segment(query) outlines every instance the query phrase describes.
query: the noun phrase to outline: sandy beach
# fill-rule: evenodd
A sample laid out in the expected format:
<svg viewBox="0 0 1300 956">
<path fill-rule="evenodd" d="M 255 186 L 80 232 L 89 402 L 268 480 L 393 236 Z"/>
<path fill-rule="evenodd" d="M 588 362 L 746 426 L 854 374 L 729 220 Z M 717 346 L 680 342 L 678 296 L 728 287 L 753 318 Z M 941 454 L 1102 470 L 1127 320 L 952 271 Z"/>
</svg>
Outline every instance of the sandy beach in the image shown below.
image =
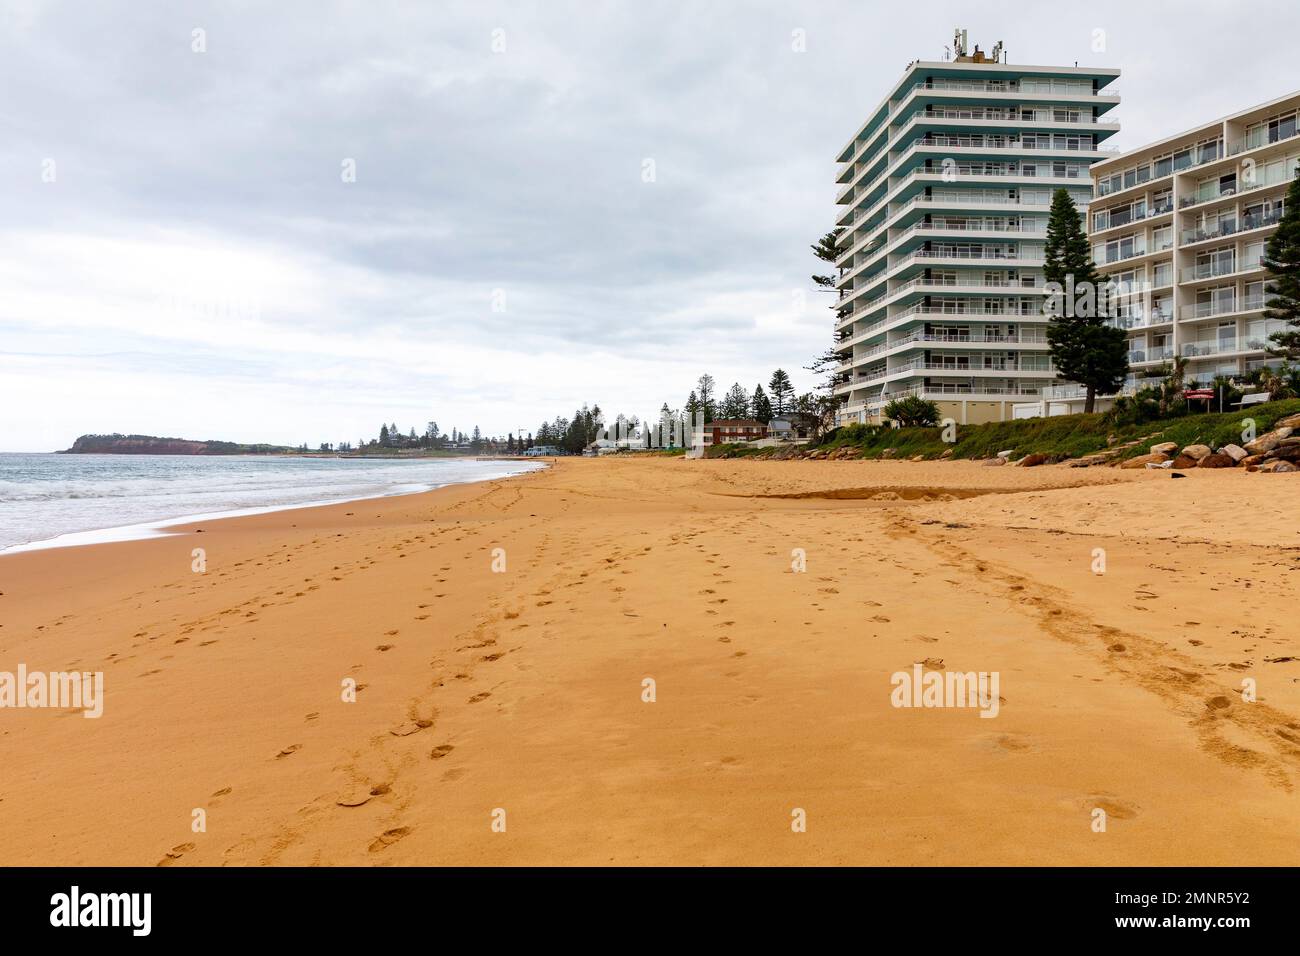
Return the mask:
<svg viewBox="0 0 1300 956">
<path fill-rule="evenodd" d="M 170 538 L 0 556 L 0 669 L 104 671 L 104 716 L 57 710 L 0 710 L 0 865 L 427 865 L 491 864 L 1258 865 L 1300 863 L 1300 636 L 1295 605 L 1300 569 L 1299 483 L 1292 477 L 1195 470 L 1186 477 L 1102 468 L 987 468 L 975 463 L 685 461 L 679 459 L 563 460 L 541 473 L 420 494 L 180 526 Z M 1000 673 L 998 714 L 891 706 L 891 674 L 922 668 Z M 1242 700 L 1242 679 L 1256 681 L 1258 701 Z M 192 571 L 192 550 L 206 550 L 206 572 Z M 792 831 L 793 811 L 804 811 L 807 832 Z M 1106 811 L 1106 832 L 1093 832 L 1095 809 Z M 807 571 L 791 570 L 799 548 Z"/>
</svg>

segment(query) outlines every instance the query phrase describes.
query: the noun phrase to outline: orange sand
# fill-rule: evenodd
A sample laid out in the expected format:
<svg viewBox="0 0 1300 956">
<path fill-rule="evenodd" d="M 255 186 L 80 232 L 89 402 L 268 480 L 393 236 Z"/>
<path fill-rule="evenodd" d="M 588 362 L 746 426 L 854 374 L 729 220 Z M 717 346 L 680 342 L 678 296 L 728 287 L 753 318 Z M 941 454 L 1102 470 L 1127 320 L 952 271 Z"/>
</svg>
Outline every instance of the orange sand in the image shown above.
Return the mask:
<svg viewBox="0 0 1300 956">
<path fill-rule="evenodd" d="M 418 495 L 202 523 L 203 534 L 0 557 L 0 668 L 104 670 L 107 702 L 99 721 L 58 710 L 0 710 L 0 864 L 1050 864 L 1296 864 L 1300 855 L 1300 660 L 1300 631 L 1296 583 L 1300 575 L 1300 478 L 1216 472 L 1189 475 L 1056 467 L 992 469 L 969 463 L 603 460 L 565 460 L 544 473 Z M 991 720 L 970 709 L 894 709 L 889 676 L 927 659 L 950 670 L 1000 672 L 1001 713 Z M 1242 678 L 1258 681 L 1259 702 L 1240 700 Z M 207 549 L 208 572 L 191 572 L 193 547 Z M 355 704 L 340 700 L 346 677 L 362 685 Z M 1107 832 L 1092 832 L 1093 808 L 1109 812 Z M 807 833 L 791 832 L 793 809 L 807 812 Z M 790 571 L 794 548 L 807 553 L 807 573 Z M 1091 572 L 1096 547 L 1106 549 L 1107 574 Z M 491 572 L 493 548 L 505 549 L 506 572 Z M 641 701 L 645 677 L 656 680 L 656 702 Z M 206 811 L 206 832 L 191 832 L 193 810 Z M 492 832 L 494 809 L 506 810 L 506 833 Z"/>
</svg>

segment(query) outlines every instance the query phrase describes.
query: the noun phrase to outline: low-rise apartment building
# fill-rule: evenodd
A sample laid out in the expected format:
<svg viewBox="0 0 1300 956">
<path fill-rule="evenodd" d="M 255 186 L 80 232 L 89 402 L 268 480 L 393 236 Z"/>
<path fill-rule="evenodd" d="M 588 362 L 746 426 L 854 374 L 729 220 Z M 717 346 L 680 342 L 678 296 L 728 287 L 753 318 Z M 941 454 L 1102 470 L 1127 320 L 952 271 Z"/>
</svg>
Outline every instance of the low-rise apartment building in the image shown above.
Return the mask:
<svg viewBox="0 0 1300 956">
<path fill-rule="evenodd" d="M 1087 222 L 1095 260 L 1100 270 L 1130 292 L 1116 300 L 1117 315 L 1110 321 L 1129 332 L 1129 361 L 1135 373 L 1156 373 L 1178 355 L 1187 359 L 1186 379 L 1207 385 L 1216 375 L 1241 376 L 1262 365 L 1281 363 L 1265 351 L 1269 335 L 1284 324 L 1263 319 L 1266 277 L 1260 260 L 1283 212 L 1286 191 L 1300 168 L 1300 93 L 1292 93 L 1099 162 L 1092 167 L 1094 193 Z"/>
</svg>

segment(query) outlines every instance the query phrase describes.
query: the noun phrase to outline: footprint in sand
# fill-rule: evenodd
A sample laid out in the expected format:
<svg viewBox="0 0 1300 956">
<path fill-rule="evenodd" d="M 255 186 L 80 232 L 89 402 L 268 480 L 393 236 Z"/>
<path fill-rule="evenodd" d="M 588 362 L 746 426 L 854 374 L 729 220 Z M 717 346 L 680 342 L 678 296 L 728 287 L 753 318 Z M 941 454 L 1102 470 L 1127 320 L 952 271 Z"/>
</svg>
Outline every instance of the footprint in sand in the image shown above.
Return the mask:
<svg viewBox="0 0 1300 956">
<path fill-rule="evenodd" d="M 455 749 L 453 744 L 442 744 L 433 748 L 430 753 L 430 758 L 435 760 L 444 758 Z"/>
<path fill-rule="evenodd" d="M 1209 710 L 1214 711 L 1226 709 L 1231 706 L 1231 701 L 1226 696 L 1218 695 L 1210 698 L 1206 700 L 1205 705 Z"/>
<path fill-rule="evenodd" d="M 376 646 L 376 650 L 381 652 L 385 652 L 391 649 L 395 645 L 389 644 L 382 644 Z"/>
<path fill-rule="evenodd" d="M 164 858 L 158 862 L 157 866 L 170 866 L 174 861 L 180 859 L 184 854 L 196 849 L 196 844 L 192 843 L 186 843 L 177 846 L 166 852 Z"/>
<path fill-rule="evenodd" d="M 433 720 L 421 719 L 420 720 L 408 721 L 390 730 L 390 734 L 397 736 L 408 736 L 433 726 Z"/>
<path fill-rule="evenodd" d="M 1084 809 L 1091 810 L 1099 808 L 1105 811 L 1108 819 L 1126 820 L 1134 818 L 1138 813 L 1138 808 L 1134 805 L 1108 794 L 1094 794 L 1082 801 Z"/>
<path fill-rule="evenodd" d="M 398 827 L 385 831 L 373 840 L 369 847 L 369 853 L 379 852 L 399 841 L 411 832 L 412 827 Z"/>
<path fill-rule="evenodd" d="M 225 787 L 215 792 L 210 796 L 213 798 L 217 798 L 222 796 L 229 795 L 232 791 L 232 787 Z"/>
<path fill-rule="evenodd" d="M 474 695 L 467 701 L 470 703 L 480 702 L 490 697 L 492 693 L 484 691 Z"/>
<path fill-rule="evenodd" d="M 388 794 L 391 789 L 389 785 L 381 783 L 370 787 L 360 785 L 346 792 L 335 801 L 337 805 L 347 807 L 355 807 L 363 805 L 376 797 Z"/>
<path fill-rule="evenodd" d="M 291 755 L 295 752 L 301 749 L 302 744 L 293 744 L 283 749 L 276 754 L 276 759 L 281 759 Z"/>
</svg>

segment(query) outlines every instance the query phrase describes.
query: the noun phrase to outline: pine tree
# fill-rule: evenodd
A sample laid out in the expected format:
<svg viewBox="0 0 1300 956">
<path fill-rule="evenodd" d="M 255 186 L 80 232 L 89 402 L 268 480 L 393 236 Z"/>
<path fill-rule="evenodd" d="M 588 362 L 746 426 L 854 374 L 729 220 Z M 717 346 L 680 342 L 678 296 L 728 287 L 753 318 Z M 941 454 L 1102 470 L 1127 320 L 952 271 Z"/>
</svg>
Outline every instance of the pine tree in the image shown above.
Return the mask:
<svg viewBox="0 0 1300 956">
<path fill-rule="evenodd" d="M 1047 337 L 1059 377 L 1085 387 L 1085 413 L 1093 413 L 1096 395 L 1118 391 L 1129 371 L 1127 337 L 1123 330 L 1104 324 L 1108 312 L 1102 292 L 1104 282 L 1093 262 L 1078 210 L 1067 190 L 1060 188 L 1055 191 L 1049 215 L 1045 248 L 1044 276 L 1047 282 L 1057 287 L 1044 303 L 1049 315 Z"/>
<path fill-rule="evenodd" d="M 772 411 L 777 418 L 790 410 L 794 395 L 794 389 L 787 373 L 779 368 L 774 371 L 768 384 Z"/>
<path fill-rule="evenodd" d="M 694 422 L 697 415 L 702 412 L 702 407 L 694 390 L 692 390 L 686 402 L 684 410 L 686 417 L 689 422 Z"/>
<path fill-rule="evenodd" d="M 711 375 L 704 373 L 697 382 L 698 398 L 698 408 L 703 414 L 705 423 L 711 422 L 716 416 L 716 407 L 714 397 L 715 381 Z"/>
<path fill-rule="evenodd" d="M 386 447 L 389 443 L 389 431 L 386 424 L 381 426 L 381 430 L 379 434 L 379 444 Z"/>
<path fill-rule="evenodd" d="M 750 415 L 750 397 L 744 388 L 738 383 L 733 383 L 724 398 L 721 404 L 720 414 L 723 419 L 747 419 Z"/>
<path fill-rule="evenodd" d="M 761 382 L 755 388 L 752 400 L 752 413 L 754 418 L 765 425 L 769 423 L 773 417 L 771 403 L 764 391 Z"/>
<path fill-rule="evenodd" d="M 1282 321 L 1291 327 L 1272 333 L 1269 338 L 1268 352 L 1291 361 L 1300 360 L 1300 172 L 1289 187 L 1284 203 L 1285 211 L 1276 230 L 1267 243 L 1263 262 L 1269 279 L 1266 289 L 1268 298 L 1263 316 L 1266 320 Z"/>
<path fill-rule="evenodd" d="M 843 251 L 838 241 L 843 233 L 843 228 L 837 228 L 823 235 L 814 246 L 810 247 L 817 258 L 833 266 Z M 822 275 L 814 275 L 810 277 L 816 285 L 823 289 L 833 290 L 836 280 L 834 276 Z"/>
</svg>

